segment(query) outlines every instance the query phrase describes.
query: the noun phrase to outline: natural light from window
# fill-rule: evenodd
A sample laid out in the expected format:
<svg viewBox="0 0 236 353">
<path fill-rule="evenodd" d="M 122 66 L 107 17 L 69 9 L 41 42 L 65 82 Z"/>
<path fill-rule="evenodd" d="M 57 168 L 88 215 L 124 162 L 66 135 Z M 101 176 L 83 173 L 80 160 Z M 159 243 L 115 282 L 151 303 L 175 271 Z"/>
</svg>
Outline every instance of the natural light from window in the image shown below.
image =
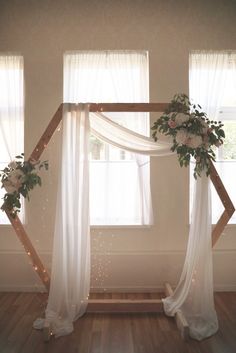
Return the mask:
<svg viewBox="0 0 236 353">
<path fill-rule="evenodd" d="M 1 171 L 17 154 L 24 152 L 24 103 L 23 80 L 23 57 L 16 55 L 0 55 L 0 93 L 1 91 L 0 100 L 0 167 Z M 0 215 L 0 225 L 9 224 L 9 221 L 6 215 L 1 210 Z M 0 190 L 0 194 L 1 202 L 5 191 L 2 187 Z M 23 220 L 23 213 L 21 210 L 21 220 Z"/>
<path fill-rule="evenodd" d="M 91 135 L 90 144 L 90 216 L 92 225 L 143 225 L 150 224 L 152 216 L 150 190 L 149 157 L 132 154 L 103 143 Z M 148 55 L 147 51 L 79 51 L 77 52 L 69 52 L 64 55 L 64 102 L 149 102 L 149 86 Z M 104 113 L 118 123 L 144 135 L 149 135 L 149 113 Z"/>
</svg>

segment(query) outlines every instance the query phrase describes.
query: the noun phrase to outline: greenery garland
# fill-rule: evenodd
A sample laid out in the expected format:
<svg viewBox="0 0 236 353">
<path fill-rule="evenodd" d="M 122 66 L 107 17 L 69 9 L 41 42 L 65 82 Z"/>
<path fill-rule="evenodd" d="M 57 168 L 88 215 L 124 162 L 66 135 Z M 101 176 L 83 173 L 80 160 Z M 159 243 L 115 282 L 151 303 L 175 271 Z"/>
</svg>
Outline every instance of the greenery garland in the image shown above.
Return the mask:
<svg viewBox="0 0 236 353">
<path fill-rule="evenodd" d="M 37 185 L 41 186 L 42 182 L 40 176 L 37 174 L 39 170 L 43 168 L 48 171 L 48 162 L 46 161 L 41 162 L 32 160 L 28 161 L 24 161 L 24 153 L 15 157 L 16 160 L 9 163 L 7 167 L 0 171 L 0 175 L 2 184 L 2 188 L 5 188 L 6 192 L 3 198 L 4 202 L 0 209 L 10 212 L 11 216 L 14 218 L 20 210 L 21 206 L 21 202 L 20 199 L 21 195 L 29 200 L 29 192 Z"/>
<path fill-rule="evenodd" d="M 196 105 L 191 103 L 188 96 L 184 94 L 176 94 L 166 110 L 161 117 L 157 119 L 151 129 L 153 130 L 152 136 L 156 142 L 158 138 L 157 135 L 158 131 L 163 134 L 172 138 L 173 144 L 171 150 L 177 152 L 178 159 L 181 167 L 189 165 L 191 157 L 195 157 L 196 163 L 194 169 L 194 177 L 201 176 L 201 172 L 205 172 L 207 176 L 210 174 L 210 160 L 215 161 L 215 155 L 214 148 L 222 145 L 225 135 L 221 121 L 217 122 L 218 121 L 209 120 L 204 112 L 201 112 L 201 105 Z"/>
</svg>

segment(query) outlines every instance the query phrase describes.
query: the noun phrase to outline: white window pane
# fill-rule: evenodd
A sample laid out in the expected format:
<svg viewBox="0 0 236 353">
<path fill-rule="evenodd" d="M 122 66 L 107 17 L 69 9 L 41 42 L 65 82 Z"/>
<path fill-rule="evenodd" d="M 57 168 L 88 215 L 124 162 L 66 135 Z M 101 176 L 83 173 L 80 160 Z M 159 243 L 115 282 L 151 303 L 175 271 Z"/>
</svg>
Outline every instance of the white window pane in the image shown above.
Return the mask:
<svg viewBox="0 0 236 353">
<path fill-rule="evenodd" d="M 24 150 L 24 110 L 23 69 L 23 57 L 15 55 L 0 55 L 0 133 L 0 169 L 3 169 L 5 165 L 9 163 L 15 156 L 21 154 Z M 4 213 L 1 213 L 0 220 L 0 224 L 10 224 Z M 5 190 L 1 188 L 0 196 L 2 201 Z M 21 212 L 22 216 L 23 218 L 23 212 Z"/>
<path fill-rule="evenodd" d="M 149 102 L 149 88 L 148 57 L 147 52 L 125 51 L 112 51 L 90 52 L 69 52 L 64 55 L 64 102 Z M 150 195 L 150 179 L 149 170 L 145 172 L 143 186 L 137 181 L 140 174 L 144 174 L 144 170 L 138 171 L 135 155 L 100 142 L 95 137 L 91 136 L 90 145 L 91 174 L 90 179 L 91 184 L 90 189 L 91 224 L 107 225 L 122 224 L 144 224 L 141 210 L 145 208 L 146 214 L 151 214 L 151 205 L 149 201 L 143 208 L 141 197 L 143 193 L 139 188 L 145 188 Z M 106 113 L 109 117 L 118 123 L 144 135 L 149 135 L 149 115 L 145 113 Z M 149 158 L 144 156 L 148 164 Z M 145 221 L 147 225 L 149 220 Z"/>
<path fill-rule="evenodd" d="M 90 165 L 90 212 L 91 218 L 96 225 L 107 225 L 111 224 L 115 225 L 124 224 L 122 225 L 137 224 L 141 224 L 140 217 L 140 205 L 134 204 L 139 200 L 136 196 L 139 191 L 137 172 L 137 166 L 135 162 L 99 162 L 93 161 Z M 128 198 L 124 196 L 128 194 Z"/>
</svg>

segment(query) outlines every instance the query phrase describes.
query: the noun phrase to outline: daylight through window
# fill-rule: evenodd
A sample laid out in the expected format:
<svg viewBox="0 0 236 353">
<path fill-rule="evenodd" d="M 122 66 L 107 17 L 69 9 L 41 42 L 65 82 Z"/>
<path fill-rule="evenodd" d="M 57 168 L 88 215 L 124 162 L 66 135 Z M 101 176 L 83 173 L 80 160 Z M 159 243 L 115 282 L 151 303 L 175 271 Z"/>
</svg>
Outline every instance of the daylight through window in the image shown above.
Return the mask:
<svg viewBox="0 0 236 353">
<path fill-rule="evenodd" d="M 150 224 L 152 220 L 150 189 L 149 157 L 132 154 L 108 145 L 91 136 L 90 143 L 90 216 L 92 225 L 141 225 Z M 64 55 L 64 102 L 139 102 L 149 102 L 149 94 L 148 52 L 143 51 L 80 51 L 78 52 L 69 52 Z M 149 135 L 149 113 L 107 113 L 107 115 L 118 123 L 144 135 Z"/>
<path fill-rule="evenodd" d="M 23 57 L 18 55 L 0 55 L 0 93 L 1 91 L 0 100 L 0 169 L 2 169 L 17 155 L 24 151 L 24 98 L 23 63 Z M 4 213 L 0 211 L 0 224 L 9 224 L 9 221 Z M 5 192 L 4 189 L 0 189 L 0 194 L 1 200 Z M 21 211 L 21 220 L 23 220 L 23 215 Z"/>
</svg>

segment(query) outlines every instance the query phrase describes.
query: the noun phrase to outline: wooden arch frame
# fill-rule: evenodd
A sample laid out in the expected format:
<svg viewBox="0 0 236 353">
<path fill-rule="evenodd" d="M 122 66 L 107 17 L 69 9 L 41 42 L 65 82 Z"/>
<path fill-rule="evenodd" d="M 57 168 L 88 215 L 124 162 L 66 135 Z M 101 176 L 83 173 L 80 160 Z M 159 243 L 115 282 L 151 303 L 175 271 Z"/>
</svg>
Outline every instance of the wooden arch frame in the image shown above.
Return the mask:
<svg viewBox="0 0 236 353">
<path fill-rule="evenodd" d="M 89 300 L 87 312 L 97 312 L 95 311 L 105 312 L 163 312 L 163 306 L 162 301 L 158 299 L 132 300 L 121 299 L 117 300 L 109 299 Z M 224 207 L 223 213 L 212 231 L 212 246 L 214 246 L 221 235 L 224 229 L 235 210 L 234 206 L 212 162 L 211 161 L 210 177 L 213 184 Z M 31 261 L 35 270 L 48 291 L 50 287 L 50 277 L 39 256 L 33 246 L 20 220 L 17 216 L 14 219 L 9 212 L 5 211 L 16 233 Z M 168 103 L 91 103 L 89 106 L 89 112 L 162 112 L 168 107 Z M 60 105 L 30 156 L 29 159 L 38 160 L 46 147 L 62 119 L 63 112 L 63 108 L 72 103 L 62 103 Z M 187 339 L 188 335 L 188 325 L 180 310 L 175 316 L 178 327 L 180 328 L 182 337 Z M 173 292 L 169 284 L 165 283 L 165 292 L 167 296 L 171 295 Z M 49 331 L 46 329 L 46 339 L 49 338 Z"/>
</svg>

